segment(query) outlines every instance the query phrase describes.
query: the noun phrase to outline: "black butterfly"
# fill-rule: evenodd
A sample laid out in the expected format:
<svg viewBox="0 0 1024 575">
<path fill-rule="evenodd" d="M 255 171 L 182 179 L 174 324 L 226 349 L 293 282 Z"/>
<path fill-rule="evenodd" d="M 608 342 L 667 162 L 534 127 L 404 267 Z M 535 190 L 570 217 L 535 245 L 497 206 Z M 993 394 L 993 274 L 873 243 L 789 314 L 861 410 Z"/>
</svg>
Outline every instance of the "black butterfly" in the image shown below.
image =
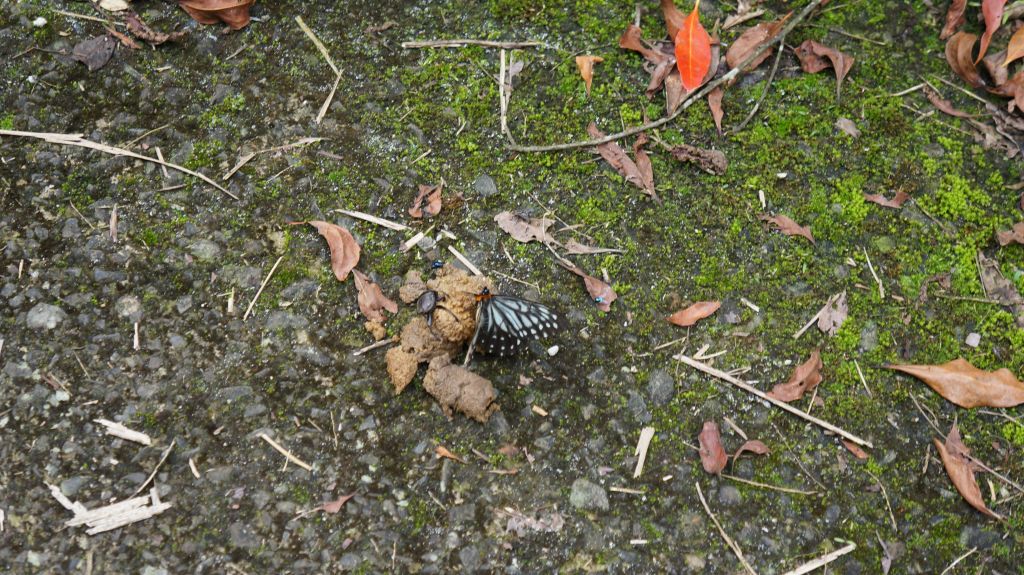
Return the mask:
<svg viewBox="0 0 1024 575">
<path fill-rule="evenodd" d="M 486 288 L 475 297 L 479 303 L 477 311 L 477 328 L 470 346 L 470 354 L 475 346 L 485 354 L 503 356 L 513 355 L 531 340 L 549 337 L 564 329 L 567 325 L 564 318 L 543 304 L 512 296 L 491 294 Z"/>
</svg>

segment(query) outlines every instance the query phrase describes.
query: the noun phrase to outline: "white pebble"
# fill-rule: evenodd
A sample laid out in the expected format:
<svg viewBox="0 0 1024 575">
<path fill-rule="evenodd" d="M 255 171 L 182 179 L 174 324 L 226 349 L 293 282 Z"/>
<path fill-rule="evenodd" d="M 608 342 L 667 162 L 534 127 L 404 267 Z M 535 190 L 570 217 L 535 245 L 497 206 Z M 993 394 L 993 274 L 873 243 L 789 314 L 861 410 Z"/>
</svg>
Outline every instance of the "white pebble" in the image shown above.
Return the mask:
<svg viewBox="0 0 1024 575">
<path fill-rule="evenodd" d="M 37 28 L 41 28 L 45 26 L 48 22 L 45 18 L 40 16 L 33 20 L 32 25 Z"/>
<path fill-rule="evenodd" d="M 973 348 L 977 348 L 980 343 L 981 337 L 979 333 L 971 332 L 966 338 L 965 343 L 969 346 Z"/>
<path fill-rule="evenodd" d="M 560 349 L 558 345 L 555 345 L 548 348 L 547 352 L 549 356 L 554 356 L 558 353 L 559 349 Z"/>
<path fill-rule="evenodd" d="M 778 179 L 784 179 L 788 177 L 788 172 L 780 172 L 776 174 L 776 175 Z"/>
</svg>

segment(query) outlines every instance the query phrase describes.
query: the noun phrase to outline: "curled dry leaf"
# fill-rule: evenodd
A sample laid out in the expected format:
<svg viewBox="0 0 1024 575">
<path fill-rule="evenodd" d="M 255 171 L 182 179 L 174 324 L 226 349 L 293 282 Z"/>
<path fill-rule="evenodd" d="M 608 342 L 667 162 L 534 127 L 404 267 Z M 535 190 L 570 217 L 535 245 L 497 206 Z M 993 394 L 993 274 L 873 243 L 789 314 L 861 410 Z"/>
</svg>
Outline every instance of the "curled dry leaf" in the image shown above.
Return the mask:
<svg viewBox="0 0 1024 575">
<path fill-rule="evenodd" d="M 744 31 L 732 44 L 726 52 L 726 63 L 730 69 L 734 69 L 742 63 L 762 44 L 776 37 L 781 30 L 792 13 L 790 13 L 775 21 L 760 23 Z M 766 59 L 771 56 L 775 48 L 771 47 L 762 52 L 757 58 L 748 64 L 744 71 L 749 71 L 754 69 Z"/>
<path fill-rule="evenodd" d="M 1007 47 L 1005 60 L 1002 65 L 1006 67 L 1012 62 L 1024 56 L 1024 26 L 1020 26 L 1016 31 L 1011 38 Z"/>
<path fill-rule="evenodd" d="M 964 408 L 985 407 L 1012 407 L 1024 403 L 1024 384 L 1020 381 L 1006 367 L 993 372 L 980 370 L 961 358 L 941 365 L 891 365 L 887 367 L 913 376 L 923 381 L 944 398 L 953 403 Z"/>
<path fill-rule="evenodd" d="M 948 39 L 945 49 L 946 59 L 952 70 L 966 82 L 973 87 L 978 88 L 985 87 L 985 83 L 981 78 L 972 59 L 972 50 L 977 39 L 976 35 L 960 31 Z"/>
<path fill-rule="evenodd" d="M 751 9 L 744 10 L 741 8 L 736 12 L 738 13 L 728 16 L 722 24 L 722 30 L 726 30 L 750 20 L 760 17 L 765 13 L 764 9 L 749 10 Z M 740 1 L 740 6 L 744 5 L 744 2 Z"/>
<path fill-rule="evenodd" d="M 997 240 L 1000 246 L 1005 246 L 1011 244 L 1011 243 L 1024 244 L 1024 221 L 1016 223 L 1009 231 L 1001 231 L 997 232 Z"/>
<path fill-rule="evenodd" d="M 642 187 L 645 192 L 654 199 L 658 200 L 655 188 L 654 179 L 653 166 L 644 146 L 650 141 L 648 136 L 642 132 L 638 136 L 634 143 L 633 147 L 635 162 L 642 181 Z"/>
<path fill-rule="evenodd" d="M 668 115 L 673 115 L 685 99 L 686 93 L 679 75 L 677 71 L 674 71 L 664 78 L 664 82 L 666 103 L 666 110 Z"/>
<path fill-rule="evenodd" d="M 853 138 L 860 138 L 861 132 L 853 121 L 844 117 L 836 120 L 836 128 Z"/>
<path fill-rule="evenodd" d="M 454 412 L 458 411 L 482 423 L 486 422 L 492 413 L 500 408 L 494 402 L 496 394 L 490 381 L 460 366 L 451 364 L 449 355 L 445 354 L 431 360 L 423 382 L 424 389 L 437 400 L 446 416 L 451 419 Z"/>
<path fill-rule="evenodd" d="M 686 308 L 670 315 L 667 319 L 672 324 L 683 327 L 692 326 L 700 320 L 708 317 L 713 314 L 721 307 L 721 301 L 702 301 L 693 304 Z"/>
<path fill-rule="evenodd" d="M 817 325 L 818 329 L 831 336 L 835 335 L 848 316 L 848 308 L 846 298 L 846 290 L 831 297 L 819 314 Z"/>
<path fill-rule="evenodd" d="M 111 35 L 106 34 L 90 38 L 82 41 L 75 45 L 72 52 L 72 59 L 81 62 L 86 65 L 90 72 L 98 70 L 107 64 L 116 49 L 117 43 Z"/>
<path fill-rule="evenodd" d="M 722 126 L 722 122 L 724 115 L 722 103 L 724 92 L 720 86 L 718 86 L 708 93 L 707 98 L 708 105 L 719 135 L 723 134 Z"/>
<path fill-rule="evenodd" d="M 823 366 L 819 350 L 815 350 L 807 361 L 796 368 L 786 383 L 777 384 L 767 395 L 784 402 L 791 402 L 800 399 L 805 393 L 814 389 L 823 379 L 821 372 Z"/>
<path fill-rule="evenodd" d="M 944 444 L 937 439 L 933 439 L 947 473 L 957 490 L 971 506 L 984 514 L 1000 520 L 1001 516 L 989 509 L 983 500 L 979 486 L 974 475 L 976 468 L 969 458 L 969 450 L 962 441 L 958 428 L 955 423 L 946 438 Z"/>
<path fill-rule="evenodd" d="M 895 209 L 899 209 L 910 197 L 906 192 L 898 191 L 892 200 L 888 199 L 880 194 L 864 194 L 864 200 L 875 203 L 881 206 Z"/>
<path fill-rule="evenodd" d="M 437 458 L 445 458 L 461 463 L 465 464 L 467 462 L 465 460 L 451 452 L 450 450 L 445 447 L 441 445 L 437 445 L 435 449 L 435 453 Z"/>
<path fill-rule="evenodd" d="M 647 87 L 645 93 L 649 101 L 665 84 L 666 90 L 670 89 L 680 93 L 684 93 L 674 59 L 670 59 L 656 65 L 651 72 L 651 76 Z M 670 77 L 673 85 L 669 86 L 668 84 Z M 670 93 L 666 91 L 666 98 L 670 97 Z M 678 96 L 681 103 L 682 97 Z"/>
<path fill-rule="evenodd" d="M 813 244 L 816 243 L 809 228 L 801 226 L 787 216 L 783 215 L 779 215 L 771 216 L 767 214 L 761 214 L 757 217 L 782 233 L 789 236 L 800 236 L 806 238 Z"/>
<path fill-rule="evenodd" d="M 721 442 L 721 438 L 718 426 L 714 421 L 705 421 L 698 437 L 699 445 L 699 453 L 702 465 L 706 472 L 714 474 L 719 474 L 725 467 L 728 461 L 728 457 Z"/>
<path fill-rule="evenodd" d="M 987 295 L 1001 304 L 1011 308 L 1018 327 L 1024 327 L 1024 300 L 1017 290 L 1013 282 L 1005 278 L 1001 273 L 999 263 L 992 258 L 987 257 L 979 251 L 978 258 L 980 272 L 979 276 L 983 287 Z"/>
<path fill-rule="evenodd" d="M 169 34 L 158 32 L 152 29 L 133 11 L 128 11 L 125 17 L 125 22 L 130 33 L 144 41 L 154 45 L 158 45 L 170 41 L 176 41 L 187 35 L 187 31 L 181 31 Z"/>
<path fill-rule="evenodd" d="M 699 88 L 704 82 L 711 64 L 711 39 L 699 20 L 699 0 L 695 4 L 692 12 L 685 17 L 674 38 L 676 62 L 683 86 L 687 91 L 691 92 Z"/>
<path fill-rule="evenodd" d="M 603 62 L 603 58 L 598 56 L 586 55 L 576 56 L 575 61 L 581 76 L 584 81 L 587 96 L 589 97 L 591 90 L 593 75 L 594 64 L 597 63 Z"/>
<path fill-rule="evenodd" d="M 671 148 L 670 153 L 679 161 L 696 163 L 701 169 L 707 172 L 716 175 L 724 174 L 728 166 L 728 161 L 724 153 L 718 150 L 708 150 L 685 144 L 678 144 Z"/>
<path fill-rule="evenodd" d="M 646 186 L 644 176 L 637 165 L 616 142 L 609 142 L 595 146 L 601 156 L 621 175 L 629 182 L 642 189 L 649 195 L 653 195 L 653 181 L 649 190 Z M 606 135 L 597 128 L 593 122 L 588 125 L 587 132 L 594 139 L 602 138 Z"/>
<path fill-rule="evenodd" d="M 837 81 L 836 92 L 838 97 L 844 80 L 855 62 L 854 58 L 835 49 L 823 45 L 812 40 L 806 40 L 794 50 L 804 71 L 808 73 L 816 73 L 830 67 L 834 68 Z"/>
<path fill-rule="evenodd" d="M 619 249 L 595 247 L 582 244 L 574 240 L 570 240 L 564 244 L 567 254 L 574 255 L 584 255 L 610 253 L 624 253 L 623 250 Z"/>
<path fill-rule="evenodd" d="M 867 453 L 858 445 L 846 439 L 841 439 L 842 445 L 854 455 L 857 459 L 862 460 L 867 460 L 869 457 Z"/>
<path fill-rule="evenodd" d="M 537 240 L 546 243 L 555 241 L 547 230 L 555 221 L 544 218 L 527 218 L 509 211 L 505 211 L 494 216 L 494 220 L 502 230 L 511 235 L 516 240 L 525 243 Z"/>
<path fill-rule="evenodd" d="M 360 310 L 370 321 L 383 322 L 386 318 L 382 311 L 382 309 L 394 314 L 398 311 L 397 303 L 387 298 L 383 293 L 379 285 L 372 281 L 369 277 L 358 270 L 353 270 L 357 292 L 357 299 Z"/>
<path fill-rule="evenodd" d="M 347 229 L 332 223 L 324 221 L 307 221 L 305 222 L 291 222 L 291 225 L 308 224 L 314 226 L 327 242 L 330 249 L 332 270 L 339 281 L 345 281 L 349 273 L 359 262 L 361 248 Z"/>
<path fill-rule="evenodd" d="M 734 463 L 743 453 L 748 452 L 758 455 L 764 455 L 770 453 L 770 449 L 762 442 L 758 440 L 748 440 L 737 450 L 733 456 Z"/>
<path fill-rule="evenodd" d="M 975 64 L 979 63 L 985 55 L 988 49 L 992 36 L 1000 26 L 1004 8 L 1007 0 L 982 0 L 981 9 L 985 24 L 985 30 L 981 38 L 981 43 L 978 55 L 975 60 Z"/>
<path fill-rule="evenodd" d="M 315 508 L 311 511 L 323 511 L 329 514 L 337 514 L 347 502 L 353 498 L 356 494 L 354 491 L 353 493 L 339 497 L 338 499 L 330 502 L 326 502 Z"/>
<path fill-rule="evenodd" d="M 927 98 L 936 108 L 950 116 L 962 118 L 973 118 L 974 116 L 956 109 L 948 100 L 942 98 L 936 91 L 925 85 L 922 90 Z"/>
<path fill-rule="evenodd" d="M 619 39 L 619 45 L 621 48 L 631 50 L 639 53 L 650 62 L 656 65 L 667 61 L 671 61 L 671 57 L 663 53 L 659 50 L 652 49 L 645 45 L 642 38 L 642 29 L 632 24 L 630 24 Z"/>
<path fill-rule="evenodd" d="M 954 34 L 960 26 L 964 25 L 965 19 L 964 13 L 966 8 L 966 0 L 951 0 L 949 8 L 947 12 L 945 24 L 940 34 L 940 39 L 945 40 Z"/>
<path fill-rule="evenodd" d="M 577 266 L 571 266 L 562 262 L 563 267 L 583 278 L 587 291 L 599 310 L 606 312 L 610 312 L 610 306 L 618 297 L 610 285 L 598 278 L 591 276 Z"/>
<path fill-rule="evenodd" d="M 407 212 L 414 218 L 421 218 L 425 215 L 430 216 L 436 216 L 440 211 L 442 207 L 441 193 L 444 184 L 443 183 L 435 186 L 419 184 L 418 189 L 418 194 L 414 200 L 412 205 Z"/>
<path fill-rule="evenodd" d="M 179 6 L 187 12 L 193 19 L 202 24 L 209 25 L 223 22 L 234 30 L 239 30 L 248 25 L 251 19 L 249 12 L 256 0 L 178 0 Z"/>
<path fill-rule="evenodd" d="M 981 61 L 983 66 L 990 76 L 992 81 L 997 87 L 1006 84 L 1009 77 L 1009 71 L 1004 63 L 1006 56 L 1006 49 L 999 52 L 987 55 Z"/>
</svg>

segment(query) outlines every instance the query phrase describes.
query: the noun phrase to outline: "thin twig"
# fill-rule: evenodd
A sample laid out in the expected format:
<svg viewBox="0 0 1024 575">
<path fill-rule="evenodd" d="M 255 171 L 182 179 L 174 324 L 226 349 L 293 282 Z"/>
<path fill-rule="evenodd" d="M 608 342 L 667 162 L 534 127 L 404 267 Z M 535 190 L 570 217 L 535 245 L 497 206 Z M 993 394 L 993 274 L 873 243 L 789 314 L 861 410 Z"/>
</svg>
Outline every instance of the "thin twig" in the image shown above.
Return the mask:
<svg viewBox="0 0 1024 575">
<path fill-rule="evenodd" d="M 354 218 L 359 219 L 397 231 L 404 231 L 410 229 L 408 226 L 362 212 L 342 209 L 336 209 L 335 212 L 339 212 Z"/>
<path fill-rule="evenodd" d="M 535 41 L 515 41 L 507 42 L 471 39 L 454 39 L 448 40 L 407 41 L 402 43 L 401 47 L 406 49 L 429 48 L 457 48 L 469 45 L 474 45 L 492 48 L 511 49 L 518 49 L 544 46 L 543 42 Z"/>
<path fill-rule="evenodd" d="M 818 491 L 811 491 L 782 487 L 763 483 L 731 475 L 724 473 L 720 473 L 720 476 L 735 481 L 757 487 L 793 494 L 813 496 L 818 495 Z"/>
<path fill-rule="evenodd" d="M 156 466 L 143 484 L 140 485 L 130 497 L 134 497 L 140 493 L 153 479 L 167 458 L 169 454 L 175 445 L 175 441 L 173 439 L 164 451 L 159 461 Z"/>
<path fill-rule="evenodd" d="M 299 459 L 290 452 L 264 433 L 260 433 L 258 437 L 264 440 L 280 453 L 285 456 L 287 460 L 308 471 L 312 471 L 312 466 Z"/>
<path fill-rule="evenodd" d="M 880 298 L 884 300 L 885 296 L 885 290 L 881 281 L 879 277 L 876 273 L 866 249 L 862 245 L 862 251 L 864 254 L 871 274 L 877 283 L 879 292 Z"/>
<path fill-rule="evenodd" d="M 863 470 L 872 477 L 878 485 L 883 495 L 889 515 L 892 526 L 894 531 L 898 531 L 898 527 L 886 489 L 878 477 L 870 471 L 866 469 Z"/>
<path fill-rule="evenodd" d="M 239 199 L 236 195 L 221 186 L 206 176 L 184 167 L 123 149 L 91 141 L 83 138 L 82 134 L 72 134 L 50 133 L 17 131 L 0 129 L 0 136 L 26 137 L 42 140 L 52 144 L 76 146 L 101 151 L 105 153 L 117 156 L 126 156 L 162 165 L 198 178 L 211 185 L 235 200 Z"/>
<path fill-rule="evenodd" d="M 780 46 L 774 63 L 758 100 L 745 118 L 736 126 L 729 130 L 729 134 L 735 134 L 743 130 L 756 114 L 767 95 L 769 91 L 779 66 L 784 50 L 784 36 L 781 36 L 778 40 Z"/>
<path fill-rule="evenodd" d="M 300 16 L 296 16 L 295 19 L 298 25 L 311 40 L 321 53 L 325 60 L 331 68 L 336 76 L 340 76 L 340 71 L 333 61 L 327 49 L 312 30 L 309 28 Z"/>
<path fill-rule="evenodd" d="M 256 294 L 251 301 L 243 317 L 243 321 L 245 321 L 253 308 L 253 307 L 281 261 L 282 261 L 284 256 L 282 254 L 277 260 L 270 271 L 265 278 Z"/>
<path fill-rule="evenodd" d="M 476 276 L 483 276 L 483 273 L 469 260 L 455 248 L 453 246 L 449 245 L 447 249 L 451 253 L 465 266 Z"/>
<path fill-rule="evenodd" d="M 338 73 L 328 96 L 325 100 L 321 107 L 315 120 L 315 124 L 320 124 L 327 112 L 332 102 L 341 79 L 342 75 Z"/>
<path fill-rule="evenodd" d="M 122 22 L 116 22 L 97 17 L 59 10 L 53 10 L 53 12 L 57 14 L 71 18 L 100 22 L 110 26 L 118 26 L 123 27 L 127 25 Z"/>
<path fill-rule="evenodd" d="M 723 539 L 734 553 L 748 573 L 752 575 L 758 575 L 753 568 L 747 561 L 743 555 L 742 551 L 736 542 L 731 539 L 709 507 L 702 492 L 699 482 L 695 482 L 695 486 L 700 500 L 705 510 L 715 525 Z"/>
<path fill-rule="evenodd" d="M 964 554 L 959 557 L 943 570 L 940 575 L 944 575 L 954 568 L 960 562 L 977 551 L 977 547 L 973 547 L 973 548 Z"/>
<path fill-rule="evenodd" d="M 873 398 L 873 395 L 870 388 L 869 388 L 865 378 L 859 365 L 856 359 L 854 359 L 855 366 L 860 379 L 863 385 L 869 396 Z"/>
<path fill-rule="evenodd" d="M 703 88 L 689 95 L 674 113 L 657 120 L 596 139 L 550 145 L 527 146 L 523 145 L 506 145 L 507 149 L 519 152 L 541 152 L 565 150 L 595 146 L 614 141 L 670 123 L 692 105 L 701 99 L 715 88 L 736 78 L 742 70 L 760 56 L 764 51 L 784 37 L 822 3 L 823 0 L 812 0 L 806 7 L 781 30 L 777 36 L 762 43 L 753 50 L 748 57 L 735 68 L 719 78 L 706 84 Z"/>
<path fill-rule="evenodd" d="M 352 353 L 353 356 L 358 356 L 378 348 L 383 347 L 396 343 L 396 339 L 385 339 L 364 347 Z"/>
<path fill-rule="evenodd" d="M 857 547 L 854 543 L 850 543 L 844 547 L 824 555 L 802 565 L 793 570 L 787 572 L 783 575 L 804 575 L 830 563 L 840 557 L 855 550 Z"/>
<path fill-rule="evenodd" d="M 821 419 L 808 415 L 802 411 L 786 403 L 772 397 L 729 374 L 682 354 L 677 354 L 674 358 L 703 372 L 725 381 L 786 411 L 860 445 L 873 448 L 872 443 Z"/>
</svg>

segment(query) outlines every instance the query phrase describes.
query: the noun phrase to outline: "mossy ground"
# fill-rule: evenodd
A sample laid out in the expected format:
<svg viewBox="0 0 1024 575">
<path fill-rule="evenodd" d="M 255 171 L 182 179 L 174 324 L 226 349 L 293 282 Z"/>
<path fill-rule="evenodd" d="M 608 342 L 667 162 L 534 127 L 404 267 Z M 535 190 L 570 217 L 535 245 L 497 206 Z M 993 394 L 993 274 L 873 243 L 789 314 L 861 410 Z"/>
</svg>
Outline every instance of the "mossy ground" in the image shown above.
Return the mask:
<svg viewBox="0 0 1024 575">
<path fill-rule="evenodd" d="M 648 517 L 636 530 L 651 543 L 634 551 L 643 565 L 678 566 L 680 553 L 727 554 L 727 548 L 711 534 L 689 539 L 674 508 L 699 512 L 689 472 L 700 467 L 691 448 L 703 420 L 729 418 L 774 448 L 771 455 L 746 464 L 756 481 L 827 491 L 814 499 L 738 485 L 745 504 L 721 515 L 728 531 L 778 528 L 783 537 L 812 532 L 777 549 L 746 535 L 747 555 L 765 570 L 838 547 L 838 537 L 859 544 L 853 556 L 870 573 L 882 557 L 875 537 L 906 544 L 905 570 L 936 573 L 970 548 L 963 532 L 972 527 L 1006 534 L 983 551 L 987 563 L 1020 574 L 1024 512 L 1019 499 L 998 507 L 1009 519 L 1003 526 L 987 521 L 954 495 L 931 446 L 932 433 L 910 396 L 936 415 L 944 431 L 957 419 L 974 454 L 1018 479 L 1024 475 L 1020 457 L 1001 458 L 1024 447 L 1024 429 L 999 417 L 953 408 L 919 382 L 880 368 L 889 363 L 942 363 L 961 356 L 983 369 L 1007 368 L 1024 378 L 1024 332 L 1007 309 L 968 299 L 984 296 L 974 259 L 979 249 L 999 261 L 1003 274 L 1024 291 L 1024 248 L 996 248 L 994 233 L 1021 219 L 1010 184 L 1021 180 L 1024 170 L 967 138 L 957 120 L 906 109 L 928 107 L 921 95 L 891 96 L 928 78 L 954 79 L 941 57 L 939 13 L 917 6 L 873 0 L 833 4 L 785 40 L 791 47 L 810 37 L 858 59 L 838 96 L 832 72 L 804 75 L 788 53 L 754 121 L 739 133 L 720 137 L 703 103 L 658 132 L 664 140 L 721 149 L 730 160 L 726 174 L 713 177 L 652 150 L 660 204 L 651 202 L 586 150 L 538 154 L 511 154 L 498 127 L 497 51 L 483 48 L 402 50 L 399 40 L 434 37 L 541 38 L 546 47 L 511 52 L 526 65 L 517 79 L 508 116 L 512 134 L 522 144 L 581 140 L 590 120 L 609 133 L 664 114 L 662 97 L 644 98 L 647 77 L 638 55 L 617 48 L 618 37 L 634 16 L 634 4 L 591 0 L 556 2 L 493 0 L 475 5 L 371 6 L 360 2 L 314 11 L 309 3 L 285 2 L 261 8 L 262 21 L 202 52 L 189 42 L 124 56 L 134 72 L 156 86 L 185 87 L 185 98 L 154 92 L 146 127 L 171 123 L 192 142 L 181 163 L 212 176 L 226 172 L 242 153 L 320 134 L 326 143 L 252 161 L 231 182 L 244 199 L 234 203 L 196 181 L 163 193 L 158 172 L 135 165 L 81 161 L 59 183 L 65 202 L 82 208 L 113 194 L 150 270 L 164 278 L 152 291 L 171 301 L 225 266 L 256 266 L 265 271 L 275 257 L 247 255 L 246 239 L 269 240 L 286 259 L 261 297 L 260 313 L 290 305 L 280 292 L 306 278 L 319 283 L 312 338 L 342 358 L 365 342 L 351 284 L 334 285 L 325 246 L 311 228 L 287 226 L 288 221 L 338 218 L 333 209 L 360 210 L 403 222 L 417 184 L 446 181 L 445 208 L 432 225 L 454 231 L 480 267 L 540 286 L 540 298 L 574 317 L 559 355 L 541 362 L 480 363 L 479 370 L 503 386 L 501 400 L 519 443 L 550 437 L 563 467 L 524 472 L 508 481 L 523 494 L 546 481 L 541 501 L 509 497 L 517 506 L 565 505 L 568 487 L 577 475 L 594 479 L 598 460 L 647 494 L 644 499 L 614 499 L 611 511 L 580 520 L 593 525 Z M 822 350 L 825 378 L 814 413 L 876 443 L 868 462 L 857 462 L 833 439 L 673 362 L 678 346 L 652 353 L 652 348 L 685 335 L 689 352 L 708 344 L 724 368 L 748 366 L 762 389 L 782 379 L 816 347 Z M 576 258 L 591 273 L 607 272 L 620 296 L 609 315 L 594 309 L 577 277 L 561 269 L 539 244 L 519 244 L 499 232 L 494 248 L 471 238 L 494 229 L 493 214 L 508 209 L 557 215 L 587 243 L 625 250 L 622 254 Z M 494 454 L 505 441 L 464 424 L 448 424 L 415 392 L 384 400 L 364 389 L 340 391 L 341 400 L 417 427 L 454 451 Z M 579 546 L 586 525 L 559 536 L 527 538 L 506 554 L 529 571 L 617 565 L 621 555 Z M 643 481 L 626 479 L 639 423 L 628 415 L 630 390 L 645 394 L 648 377 L 657 368 L 676 374 L 678 393 L 667 406 L 649 406 L 657 436 Z M 393 293 L 406 269 L 425 269 L 432 256 L 398 252 L 405 235 L 344 218 L 363 244 L 361 264 Z M 47 89 L 64 98 L 70 112 L 56 126 L 40 111 L 41 131 L 83 131 L 133 105 L 133 95 L 107 92 L 103 102 L 91 102 L 75 86 L 98 78 L 74 67 L 66 84 Z M 420 491 L 409 494 L 399 550 L 420 553 L 447 516 Z M 331 72 L 291 19 L 299 14 L 316 30 L 343 70 L 343 81 L 324 125 L 311 121 L 331 84 Z M 850 317 L 833 338 L 812 329 L 799 339 L 791 337 L 833 293 L 847 290 Z M 663 318 L 691 301 L 721 299 L 740 319 L 731 324 L 720 315 L 684 332 Z M 264 334 L 237 364 L 285 372 L 294 363 L 280 334 Z M 726 128 L 739 122 L 764 89 L 766 65 L 725 92 Z M 191 224 L 229 248 L 218 262 L 183 263 L 184 233 Z M 330 394 L 281 392 L 273 376 L 263 389 L 283 422 Z M 416 442 L 381 431 L 380 469 L 399 478 Z M 766 230 L 758 220 L 762 192 L 769 212 L 784 214 L 811 228 L 817 244 Z M 51 55 L 32 52 L 2 65 L 8 103 L 14 86 Z M 572 55 L 583 52 L 602 56 L 587 98 Z M 951 273 L 950 297 L 917 298 L 928 277 Z M 863 193 L 912 195 L 901 211 L 864 202 Z M 481 476 L 466 472 L 453 479 L 450 496 L 472 498 Z M 289 499 L 306 507 L 320 496 L 287 477 Z M 210 391 L 201 380 L 186 385 L 178 404 L 200 402 Z M 652 1 L 641 22 L 649 37 L 661 35 L 662 20 Z M 352 368 L 386 389 L 381 360 Z M 500 193 L 481 198 L 471 185 L 482 174 L 493 176 Z M 135 78 L 116 60 L 99 74 L 134 84 Z M 105 142 L 126 142 L 138 135 L 124 125 L 104 132 Z M 701 2 L 707 24 L 731 10 L 725 3 Z M 981 112 L 978 103 L 949 88 L 945 95 L 967 112 Z M 853 120 L 863 134 L 855 139 L 834 127 L 841 116 Z M 528 408 L 535 403 L 553 414 L 535 430 Z M 55 41 L 27 28 L 19 45 Z M 3 113 L 0 127 L 20 129 L 25 118 Z M 835 506 L 843 519 L 826 526 L 817 519 Z M 388 19 L 398 25 L 376 35 L 362 31 Z M 523 372 L 538 376 L 530 388 L 515 385 Z M 802 6 L 768 2 L 775 15 Z M 602 368 L 608 381 L 589 383 L 585 376 Z M 977 349 L 963 343 L 969 332 L 982 334 Z M 159 429 L 166 414 L 138 422 Z M 868 259 L 886 289 L 881 299 Z M 692 473 L 705 487 L 723 481 Z M 27 162 L 44 146 L 31 145 L 23 153 Z M 739 303 L 742 297 L 761 307 L 758 314 Z M 169 13 L 150 5 L 158 20 Z"/>
</svg>

